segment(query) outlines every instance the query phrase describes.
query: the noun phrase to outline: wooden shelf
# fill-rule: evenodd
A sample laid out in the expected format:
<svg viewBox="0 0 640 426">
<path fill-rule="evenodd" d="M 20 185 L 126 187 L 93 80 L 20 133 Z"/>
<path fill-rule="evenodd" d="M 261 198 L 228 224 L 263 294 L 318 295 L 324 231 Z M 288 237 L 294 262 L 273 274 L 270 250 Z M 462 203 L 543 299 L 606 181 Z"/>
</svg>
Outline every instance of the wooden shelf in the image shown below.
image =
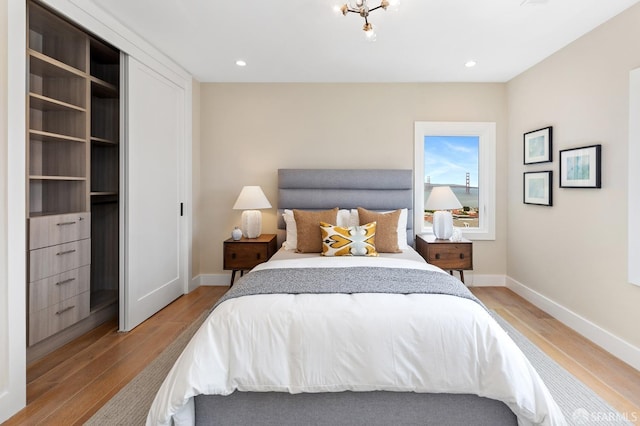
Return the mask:
<svg viewBox="0 0 640 426">
<path fill-rule="evenodd" d="M 34 175 L 30 175 L 29 178 L 31 180 L 48 180 L 69 181 L 86 181 L 87 179 L 86 177 L 66 176 L 48 176 Z"/>
<path fill-rule="evenodd" d="M 89 194 L 92 196 L 107 196 L 118 195 L 118 192 L 116 191 L 93 191 Z"/>
<path fill-rule="evenodd" d="M 92 87 L 92 93 L 96 94 L 97 93 L 104 97 L 119 98 L 119 91 L 116 85 L 112 84 L 93 76 L 90 76 Z"/>
<path fill-rule="evenodd" d="M 113 145 L 117 146 L 118 142 L 114 140 L 107 139 L 94 136 L 91 136 L 90 140 L 93 143 L 110 146 Z"/>
<path fill-rule="evenodd" d="M 27 49 L 27 55 L 31 58 L 30 65 L 30 72 L 34 73 L 56 75 L 60 77 L 68 77 L 70 74 L 77 77 L 86 78 L 87 74 L 83 71 L 42 53 L 32 49 Z"/>
<path fill-rule="evenodd" d="M 59 142 L 64 141 L 71 142 L 86 143 L 86 139 L 70 136 L 38 130 L 30 129 L 29 132 L 30 138 L 32 141 L 51 142 Z"/>
<path fill-rule="evenodd" d="M 34 93 L 29 93 L 30 101 L 30 108 L 31 108 L 43 111 L 67 111 L 86 112 L 85 108 L 41 95 Z"/>
</svg>

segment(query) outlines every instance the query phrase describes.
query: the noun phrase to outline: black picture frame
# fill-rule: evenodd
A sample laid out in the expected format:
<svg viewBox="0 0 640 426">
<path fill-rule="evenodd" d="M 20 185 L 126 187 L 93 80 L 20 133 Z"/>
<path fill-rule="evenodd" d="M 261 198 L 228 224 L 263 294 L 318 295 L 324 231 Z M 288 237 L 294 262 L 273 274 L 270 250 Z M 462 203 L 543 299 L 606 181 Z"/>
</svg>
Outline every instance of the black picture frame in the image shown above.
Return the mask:
<svg viewBox="0 0 640 426">
<path fill-rule="evenodd" d="M 523 165 L 536 164 L 548 162 L 552 162 L 553 158 L 552 149 L 553 130 L 551 125 L 543 128 L 528 132 L 523 134 Z"/>
<path fill-rule="evenodd" d="M 560 151 L 560 161 L 559 170 L 560 174 L 559 185 L 562 188 L 601 188 L 601 155 L 602 148 L 600 144 L 567 149 Z"/>
<path fill-rule="evenodd" d="M 523 172 L 523 203 L 527 204 L 547 206 L 553 206 L 553 200 L 552 194 L 553 184 L 553 171 L 549 171 Z"/>
</svg>

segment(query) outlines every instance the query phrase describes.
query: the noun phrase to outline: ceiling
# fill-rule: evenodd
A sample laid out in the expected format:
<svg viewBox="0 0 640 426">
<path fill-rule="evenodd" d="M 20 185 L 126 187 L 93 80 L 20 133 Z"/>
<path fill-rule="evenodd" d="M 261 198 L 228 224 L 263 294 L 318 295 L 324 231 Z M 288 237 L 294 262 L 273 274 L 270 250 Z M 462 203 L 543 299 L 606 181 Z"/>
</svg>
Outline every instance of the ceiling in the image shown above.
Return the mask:
<svg viewBox="0 0 640 426">
<path fill-rule="evenodd" d="M 367 41 L 362 27 L 365 21 L 356 14 L 341 15 L 333 9 L 341 0 L 87 0 L 95 3 L 174 60 L 201 82 L 506 82 L 640 0 L 401 0 L 397 10 L 375 10 L 369 18 L 377 32 L 376 41 Z M 477 62 L 476 67 L 468 68 L 464 65 L 469 59 Z M 247 62 L 244 68 L 234 64 L 239 58 Z M 371 7 L 378 5 L 380 0 L 369 0 Z"/>
</svg>

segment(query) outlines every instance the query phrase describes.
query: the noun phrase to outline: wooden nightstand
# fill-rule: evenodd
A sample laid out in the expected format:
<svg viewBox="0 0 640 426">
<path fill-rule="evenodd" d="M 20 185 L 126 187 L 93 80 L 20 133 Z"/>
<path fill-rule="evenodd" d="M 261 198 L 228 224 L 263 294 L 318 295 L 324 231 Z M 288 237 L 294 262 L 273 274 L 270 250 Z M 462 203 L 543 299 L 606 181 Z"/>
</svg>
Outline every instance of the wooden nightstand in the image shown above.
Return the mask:
<svg viewBox="0 0 640 426">
<path fill-rule="evenodd" d="M 261 263 L 265 262 L 270 259 L 277 250 L 276 234 L 263 234 L 256 238 L 247 238 L 243 237 L 239 240 L 235 241 L 231 238 L 224 241 L 223 248 L 223 256 L 224 254 L 223 267 L 224 270 L 232 270 L 230 286 L 234 283 L 236 271 L 240 271 L 242 275 L 245 270 L 249 270 Z"/>
<path fill-rule="evenodd" d="M 463 271 L 473 269 L 473 246 L 472 241 L 465 239 L 461 241 L 457 242 L 436 239 L 433 235 L 417 235 L 416 242 L 416 249 L 421 256 L 429 263 L 449 271 L 452 275 L 454 270 L 459 271 L 461 280 L 464 284 L 464 276 Z"/>
</svg>

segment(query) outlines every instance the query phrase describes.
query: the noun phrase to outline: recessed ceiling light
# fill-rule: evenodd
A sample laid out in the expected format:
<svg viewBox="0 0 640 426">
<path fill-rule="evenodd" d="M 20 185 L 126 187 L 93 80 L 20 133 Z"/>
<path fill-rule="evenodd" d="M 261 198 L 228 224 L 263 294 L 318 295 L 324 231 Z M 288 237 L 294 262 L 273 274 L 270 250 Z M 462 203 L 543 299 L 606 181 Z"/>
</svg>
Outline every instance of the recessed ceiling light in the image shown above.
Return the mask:
<svg viewBox="0 0 640 426">
<path fill-rule="evenodd" d="M 476 64 L 476 62 L 472 60 L 470 60 L 465 63 L 465 67 L 470 68 L 474 67 Z"/>
<path fill-rule="evenodd" d="M 237 60 L 236 63 L 237 66 L 243 67 L 247 65 L 245 61 L 243 60 Z"/>
<path fill-rule="evenodd" d="M 542 5 L 547 3 L 549 1 L 547 0 L 523 0 L 520 4 L 520 6 L 529 5 Z"/>
</svg>

